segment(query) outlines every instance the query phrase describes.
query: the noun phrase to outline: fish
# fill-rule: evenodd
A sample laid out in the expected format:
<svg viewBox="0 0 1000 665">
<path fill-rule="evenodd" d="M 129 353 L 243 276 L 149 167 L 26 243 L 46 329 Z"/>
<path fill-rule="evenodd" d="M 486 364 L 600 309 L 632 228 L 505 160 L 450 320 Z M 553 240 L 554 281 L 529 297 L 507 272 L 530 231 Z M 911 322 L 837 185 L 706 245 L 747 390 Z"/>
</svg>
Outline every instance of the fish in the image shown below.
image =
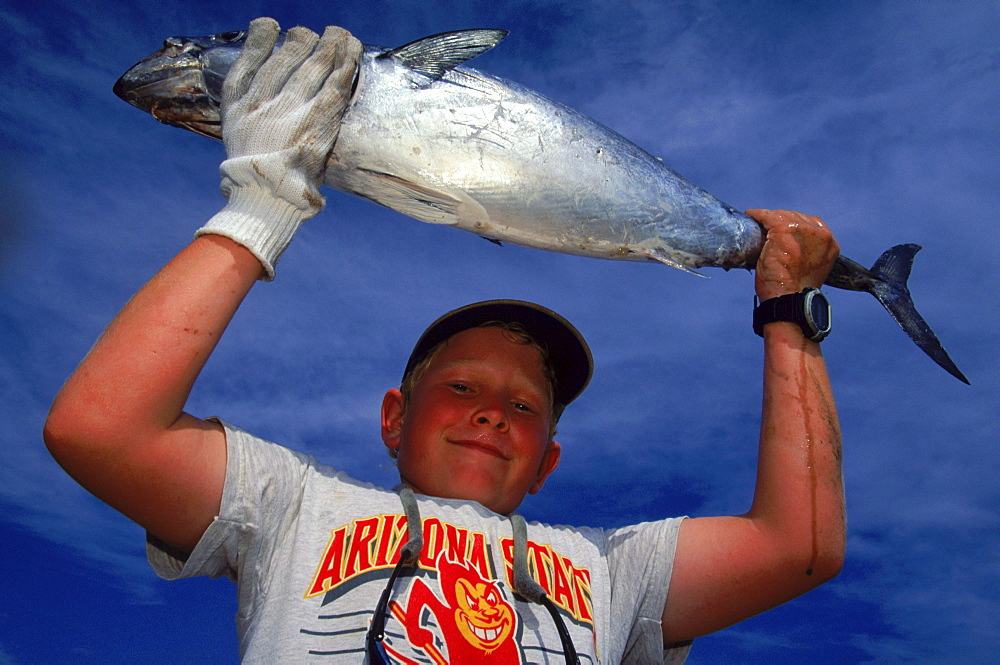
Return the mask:
<svg viewBox="0 0 1000 665">
<path fill-rule="evenodd" d="M 703 267 L 754 269 L 766 235 L 758 222 L 704 190 L 625 137 L 577 111 L 517 83 L 464 65 L 504 40 L 506 29 L 466 29 L 436 34 L 393 48 L 365 45 L 340 132 L 326 165 L 324 183 L 333 188 L 366 199 L 418 220 L 471 232 L 498 244 L 509 243 L 550 251 L 606 259 L 659 262 L 694 274 Z M 221 140 L 220 102 L 224 77 L 242 50 L 246 31 L 230 31 L 207 36 L 167 38 L 160 49 L 128 69 L 113 86 L 115 95 L 161 122 Z M 969 383 L 915 307 L 907 285 L 919 244 L 900 244 L 884 252 L 870 268 L 840 255 L 825 283 L 831 287 L 871 293 L 919 347 L 952 376 Z"/>
</svg>

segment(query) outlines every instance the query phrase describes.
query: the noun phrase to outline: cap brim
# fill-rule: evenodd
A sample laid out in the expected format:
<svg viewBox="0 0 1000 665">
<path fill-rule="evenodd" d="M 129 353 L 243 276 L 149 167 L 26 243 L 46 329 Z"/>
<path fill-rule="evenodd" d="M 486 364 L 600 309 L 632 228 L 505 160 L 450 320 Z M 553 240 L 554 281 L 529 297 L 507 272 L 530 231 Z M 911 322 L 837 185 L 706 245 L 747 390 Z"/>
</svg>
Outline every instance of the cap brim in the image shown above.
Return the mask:
<svg viewBox="0 0 1000 665">
<path fill-rule="evenodd" d="M 404 379 L 412 370 L 436 346 L 459 332 L 491 322 L 516 323 L 546 348 L 550 365 L 555 375 L 554 400 L 557 404 L 566 405 L 578 397 L 589 383 L 593 370 L 592 356 L 588 345 L 577 329 L 560 315 L 544 307 L 530 302 L 514 300 L 491 300 L 465 306 L 447 313 L 430 325 L 424 332 L 416 344 L 407 363 L 404 373 Z"/>
</svg>

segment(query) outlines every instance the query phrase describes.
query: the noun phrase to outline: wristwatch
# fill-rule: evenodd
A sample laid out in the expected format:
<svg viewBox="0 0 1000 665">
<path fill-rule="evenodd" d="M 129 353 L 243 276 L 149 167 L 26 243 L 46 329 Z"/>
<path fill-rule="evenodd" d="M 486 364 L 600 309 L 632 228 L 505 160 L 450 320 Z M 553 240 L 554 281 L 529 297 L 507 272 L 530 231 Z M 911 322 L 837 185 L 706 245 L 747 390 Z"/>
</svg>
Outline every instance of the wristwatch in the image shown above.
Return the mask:
<svg viewBox="0 0 1000 665">
<path fill-rule="evenodd" d="M 753 328 L 756 335 L 763 336 L 763 326 L 769 323 L 779 321 L 793 322 L 799 325 L 807 339 L 817 342 L 822 341 L 831 331 L 832 314 L 829 302 L 822 292 L 815 288 L 807 288 L 800 292 L 781 296 L 760 302 L 755 298 L 755 307 L 753 313 Z"/>
</svg>

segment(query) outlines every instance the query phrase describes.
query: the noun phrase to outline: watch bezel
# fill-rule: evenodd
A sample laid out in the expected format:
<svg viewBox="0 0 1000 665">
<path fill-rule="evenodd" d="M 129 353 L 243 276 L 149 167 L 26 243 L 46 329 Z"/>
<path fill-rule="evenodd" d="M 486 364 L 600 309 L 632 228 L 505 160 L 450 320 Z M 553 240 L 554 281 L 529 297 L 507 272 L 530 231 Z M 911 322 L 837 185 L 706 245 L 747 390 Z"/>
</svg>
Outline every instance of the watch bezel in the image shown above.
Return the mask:
<svg viewBox="0 0 1000 665">
<path fill-rule="evenodd" d="M 801 292 L 803 296 L 803 311 L 806 323 L 810 330 L 802 329 L 808 339 L 818 342 L 823 340 L 830 332 L 832 328 L 832 309 L 828 300 L 823 292 L 815 288 L 806 288 Z M 822 302 L 827 322 L 825 326 L 821 327 L 815 319 L 813 311 L 813 303 L 816 298 L 820 298 Z M 808 333 L 812 331 L 811 335 Z"/>
</svg>

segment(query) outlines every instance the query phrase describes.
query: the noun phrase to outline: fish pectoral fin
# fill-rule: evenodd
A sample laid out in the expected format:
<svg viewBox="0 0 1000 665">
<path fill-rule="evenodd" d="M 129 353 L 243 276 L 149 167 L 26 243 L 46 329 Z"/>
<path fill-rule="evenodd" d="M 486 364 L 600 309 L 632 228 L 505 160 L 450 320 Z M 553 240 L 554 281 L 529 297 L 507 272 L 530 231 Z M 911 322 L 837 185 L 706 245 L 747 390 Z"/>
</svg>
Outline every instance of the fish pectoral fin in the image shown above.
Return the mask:
<svg viewBox="0 0 1000 665">
<path fill-rule="evenodd" d="M 418 184 L 392 174 L 370 169 L 358 169 L 375 179 L 374 186 L 366 189 L 362 196 L 401 213 L 428 223 L 454 225 L 458 224 L 462 201 L 447 193 Z"/>
<path fill-rule="evenodd" d="M 653 248 L 641 252 L 646 256 L 651 259 L 665 264 L 701 278 L 709 278 L 708 276 L 698 272 L 680 263 L 676 260 L 667 252 L 660 248 Z"/>
<path fill-rule="evenodd" d="M 508 31 L 499 29 L 471 29 L 435 34 L 379 54 L 379 58 L 395 58 L 410 68 L 437 80 L 450 70 L 494 47 L 507 36 Z"/>
</svg>

